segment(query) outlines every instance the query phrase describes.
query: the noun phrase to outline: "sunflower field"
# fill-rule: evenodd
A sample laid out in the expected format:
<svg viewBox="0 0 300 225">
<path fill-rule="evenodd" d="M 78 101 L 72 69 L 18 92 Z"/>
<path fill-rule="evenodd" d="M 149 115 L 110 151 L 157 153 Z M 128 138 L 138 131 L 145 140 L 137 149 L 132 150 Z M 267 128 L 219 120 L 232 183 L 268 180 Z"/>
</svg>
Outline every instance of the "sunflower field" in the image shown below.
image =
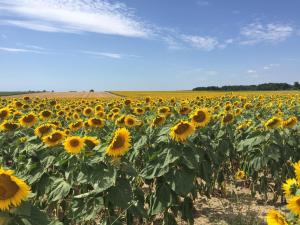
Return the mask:
<svg viewBox="0 0 300 225">
<path fill-rule="evenodd" d="M 0 224 L 6 225 L 19 224 L 26 225 L 101 224 L 105 225 L 132 224 L 150 224 L 159 218 L 161 224 L 171 225 L 178 224 L 178 217 L 186 224 L 194 224 L 194 203 L 198 196 L 211 196 L 217 191 L 226 192 L 226 185 L 242 179 L 252 195 L 259 193 L 265 200 L 289 202 L 288 206 L 292 211 L 289 220 L 285 220 L 283 214 L 272 210 L 267 217 L 268 224 L 292 224 L 300 218 L 300 166 L 295 164 L 300 158 L 300 127 L 298 121 L 300 117 L 300 93 L 265 94 L 258 92 L 247 96 L 235 93 L 200 96 L 189 96 L 137 97 L 52 99 L 31 97 L 17 98 L 0 98 Z M 271 191 L 272 199 L 268 198 Z M 298 179 L 292 179 L 296 175 Z"/>
</svg>

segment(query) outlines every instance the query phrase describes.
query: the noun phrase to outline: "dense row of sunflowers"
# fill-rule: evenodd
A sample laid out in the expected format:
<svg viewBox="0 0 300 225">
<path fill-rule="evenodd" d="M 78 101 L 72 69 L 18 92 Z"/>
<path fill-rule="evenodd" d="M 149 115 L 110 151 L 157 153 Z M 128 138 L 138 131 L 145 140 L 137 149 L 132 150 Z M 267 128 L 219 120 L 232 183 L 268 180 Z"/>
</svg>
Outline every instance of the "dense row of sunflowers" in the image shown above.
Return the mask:
<svg viewBox="0 0 300 225">
<path fill-rule="evenodd" d="M 127 224 L 152 222 L 159 215 L 165 224 L 175 224 L 178 216 L 192 224 L 193 220 L 193 202 L 198 194 L 211 195 L 217 187 L 223 190 L 226 183 L 244 179 L 248 181 L 250 190 L 254 194 L 258 192 L 267 198 L 267 193 L 273 189 L 275 202 L 279 196 L 284 197 L 280 184 L 294 173 L 291 163 L 300 160 L 300 131 L 298 121 L 300 114 L 299 94 L 271 96 L 257 95 L 246 96 L 230 95 L 184 99 L 165 98 L 107 99 L 43 99 L 26 97 L 22 99 L 0 99 L 0 139 L 1 151 L 0 162 L 2 166 L 0 170 L 0 221 L 4 224 L 89 224 Z M 289 179 L 284 186 L 285 196 L 288 201 L 288 207 L 296 216 L 300 212 L 296 190 L 299 184 L 300 164 L 295 164 L 297 179 Z M 268 214 L 268 224 L 288 224 L 280 213 L 273 211 Z"/>
</svg>

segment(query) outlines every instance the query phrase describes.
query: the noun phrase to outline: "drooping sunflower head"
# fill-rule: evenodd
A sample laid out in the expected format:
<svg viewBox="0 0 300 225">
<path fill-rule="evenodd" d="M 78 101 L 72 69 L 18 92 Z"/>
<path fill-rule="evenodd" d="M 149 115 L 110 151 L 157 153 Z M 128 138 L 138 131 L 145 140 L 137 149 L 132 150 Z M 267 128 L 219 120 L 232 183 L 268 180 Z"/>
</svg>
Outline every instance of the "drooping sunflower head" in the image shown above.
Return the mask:
<svg viewBox="0 0 300 225">
<path fill-rule="evenodd" d="M 54 125 L 52 124 L 44 124 L 40 126 L 36 128 L 35 128 L 34 132 L 36 136 L 41 138 L 42 137 L 50 134 L 54 128 Z"/>
<path fill-rule="evenodd" d="M 0 130 L 3 131 L 9 132 L 17 130 L 19 128 L 19 124 L 14 122 L 15 121 L 7 121 L 3 122 L 0 126 Z"/>
<path fill-rule="evenodd" d="M 195 132 L 195 128 L 193 124 L 187 121 L 181 121 L 178 123 L 170 129 L 170 134 L 171 138 L 179 142 L 183 142 L 184 141 Z"/>
<path fill-rule="evenodd" d="M 30 192 L 30 187 L 21 179 L 12 175 L 15 173 L 11 170 L 5 170 L 1 168 L 0 169 L 0 210 L 9 210 L 11 206 L 12 207 L 16 207 L 20 205 L 22 201 L 26 199 Z"/>
<path fill-rule="evenodd" d="M 280 127 L 282 124 L 282 119 L 278 117 L 274 117 L 276 116 L 272 117 L 272 118 L 265 122 L 264 126 L 269 129 L 272 129 Z"/>
<path fill-rule="evenodd" d="M 298 187 L 298 184 L 296 179 L 287 179 L 285 183 L 282 186 L 282 188 L 284 192 L 286 198 L 288 198 L 294 195 L 295 195 L 296 191 Z"/>
<path fill-rule="evenodd" d="M 84 124 L 82 120 L 79 120 L 75 122 L 70 124 L 69 126 L 70 130 L 75 131 L 76 131 L 82 128 Z"/>
<path fill-rule="evenodd" d="M 207 125 L 210 122 L 211 116 L 207 108 L 203 108 L 195 111 L 190 117 L 191 120 L 195 127 L 203 127 Z"/>
<path fill-rule="evenodd" d="M 57 131 L 52 132 L 51 134 L 46 136 L 42 139 L 45 144 L 50 147 L 58 145 L 62 143 L 65 137 L 66 136 L 64 132 L 62 131 L 57 130 Z"/>
<path fill-rule="evenodd" d="M 131 146 L 131 136 L 129 131 L 125 128 L 118 128 L 115 132 L 113 136 L 112 140 L 110 144 L 106 150 L 106 154 L 113 157 L 118 157 L 123 155 L 128 151 Z"/>
<path fill-rule="evenodd" d="M 104 127 L 105 123 L 105 120 L 97 118 L 90 118 L 89 120 L 88 118 L 88 123 L 90 127 L 95 127 L 100 128 Z"/>
<path fill-rule="evenodd" d="M 24 115 L 21 119 L 20 117 L 19 122 L 23 127 L 27 127 L 29 128 L 35 125 L 37 121 L 37 118 L 35 114 L 31 113 L 30 113 L 26 115 Z"/>
<path fill-rule="evenodd" d="M 298 122 L 298 121 L 297 117 L 293 116 L 294 117 L 291 117 L 288 119 L 284 121 L 283 122 L 283 127 L 288 128 L 292 128 L 296 126 Z"/>
<path fill-rule="evenodd" d="M 66 138 L 63 144 L 66 151 L 71 154 L 76 154 L 80 153 L 83 148 L 84 148 L 85 144 L 85 143 L 84 139 L 78 136 L 72 136 L 67 138 Z"/>
<path fill-rule="evenodd" d="M 285 219 L 283 215 L 279 212 L 275 210 L 270 210 L 267 214 L 266 218 L 267 222 L 268 225 L 288 225 L 288 224 Z"/>
<path fill-rule="evenodd" d="M 96 146 L 100 145 L 100 140 L 99 140 L 95 137 L 84 137 L 84 139 L 83 137 L 86 148 L 88 148 L 90 150 L 94 149 Z"/>
</svg>

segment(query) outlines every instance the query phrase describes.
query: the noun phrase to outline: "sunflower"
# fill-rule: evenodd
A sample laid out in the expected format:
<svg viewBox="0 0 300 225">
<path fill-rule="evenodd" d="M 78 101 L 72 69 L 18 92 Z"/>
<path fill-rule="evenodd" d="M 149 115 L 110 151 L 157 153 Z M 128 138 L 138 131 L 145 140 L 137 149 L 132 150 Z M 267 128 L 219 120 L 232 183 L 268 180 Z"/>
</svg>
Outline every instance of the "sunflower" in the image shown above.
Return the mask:
<svg viewBox="0 0 300 225">
<path fill-rule="evenodd" d="M 95 127 L 100 128 L 104 127 L 105 123 L 105 120 L 96 118 L 90 118 L 89 120 L 88 118 L 88 123 L 90 127 Z"/>
<path fill-rule="evenodd" d="M 145 112 L 146 111 L 142 108 L 137 107 L 137 108 L 134 109 L 134 113 L 137 115 L 143 115 Z"/>
<path fill-rule="evenodd" d="M 241 180 L 245 178 L 245 172 L 241 170 L 239 170 L 235 175 L 235 180 Z"/>
<path fill-rule="evenodd" d="M 161 107 L 157 110 L 158 114 L 160 114 L 166 116 L 166 117 L 170 115 L 171 113 L 171 111 L 169 107 Z"/>
<path fill-rule="evenodd" d="M 116 126 L 120 127 L 124 127 L 125 125 L 125 118 L 126 116 L 125 115 L 121 115 L 121 117 L 120 115 L 118 119 L 116 119 L 115 124 Z"/>
<path fill-rule="evenodd" d="M 207 108 L 203 108 L 195 111 L 194 114 L 191 115 L 190 118 L 192 122 L 195 127 L 205 127 L 209 122 L 211 117 L 209 112 Z"/>
<path fill-rule="evenodd" d="M 300 161 L 298 161 L 298 162 L 293 164 L 294 169 L 294 173 L 295 173 L 298 184 L 299 186 L 300 184 Z"/>
<path fill-rule="evenodd" d="M 19 119 L 19 123 L 24 127 L 28 127 L 29 128 L 33 126 L 34 126 L 37 121 L 37 118 L 35 114 L 31 113 L 28 114 Z"/>
<path fill-rule="evenodd" d="M 84 109 L 83 112 L 84 116 L 88 117 L 89 116 L 93 114 L 93 109 L 89 107 L 88 107 Z"/>
<path fill-rule="evenodd" d="M 45 124 L 41 125 L 39 127 L 35 128 L 34 132 L 36 136 L 41 138 L 42 137 L 47 135 L 51 133 L 51 132 L 54 127 L 54 125 L 52 124 Z"/>
<path fill-rule="evenodd" d="M 45 144 L 50 147 L 57 145 L 63 142 L 63 141 L 65 137 L 66 136 L 64 132 L 58 130 L 53 132 L 49 135 L 42 138 L 44 139 L 42 139 Z"/>
<path fill-rule="evenodd" d="M 112 140 L 110 144 L 106 150 L 106 154 L 113 157 L 118 157 L 123 155 L 128 151 L 131 146 L 131 136 L 129 131 L 125 128 L 118 128 L 115 132 L 113 136 Z"/>
<path fill-rule="evenodd" d="M 0 130 L 5 131 L 9 131 L 7 132 L 11 131 L 14 131 L 18 129 L 19 128 L 19 124 L 12 121 L 6 121 L 0 125 Z"/>
<path fill-rule="evenodd" d="M 186 115 L 190 113 L 191 111 L 190 107 L 186 106 L 182 106 L 179 110 L 179 113 L 182 115 Z"/>
<path fill-rule="evenodd" d="M 221 120 L 222 124 L 227 124 L 232 123 L 234 119 L 234 115 L 231 113 L 227 112 L 227 113 L 223 115 Z"/>
<path fill-rule="evenodd" d="M 137 125 L 138 125 L 138 120 L 136 119 L 137 118 L 131 115 L 127 115 L 124 120 L 125 125 L 128 127 L 133 127 Z"/>
<path fill-rule="evenodd" d="M 288 224 L 285 219 L 283 215 L 277 211 L 275 210 L 270 210 L 267 214 L 266 218 L 267 222 L 268 225 L 288 225 Z"/>
<path fill-rule="evenodd" d="M 70 130 L 75 131 L 79 130 L 80 129 L 84 126 L 84 124 L 82 120 L 77 120 L 79 121 L 70 124 L 69 126 Z"/>
<path fill-rule="evenodd" d="M 153 127 L 158 126 L 159 126 L 163 124 L 166 120 L 166 117 L 162 115 L 159 115 L 155 117 L 152 121 L 152 126 L 155 126 Z"/>
<path fill-rule="evenodd" d="M 9 108 L 4 108 L 0 109 L 0 121 L 3 120 L 7 119 L 10 115 L 10 111 Z"/>
<path fill-rule="evenodd" d="M 41 111 L 39 114 L 39 115 L 42 120 L 46 120 L 50 118 L 52 116 L 52 112 L 48 110 L 43 110 L 45 111 Z"/>
<path fill-rule="evenodd" d="M 287 203 L 287 208 L 293 212 L 291 213 L 293 213 L 299 216 L 300 214 L 300 196 L 296 196 L 292 197 L 287 200 L 288 204 Z"/>
<path fill-rule="evenodd" d="M 63 146 L 64 144 L 64 149 L 69 153 L 73 154 L 77 154 L 81 152 L 85 145 L 84 139 L 78 136 L 71 136 L 73 137 L 69 137 L 64 141 Z"/>
<path fill-rule="evenodd" d="M 22 201 L 26 199 L 30 192 L 30 187 L 21 179 L 14 176 L 13 177 L 14 171 L 10 170 L 5 170 L 1 168 L 0 169 L 0 210 L 8 210 L 12 206 L 16 207 L 20 205 Z"/>
<path fill-rule="evenodd" d="M 185 121 L 181 121 L 178 123 L 170 129 L 170 134 L 171 138 L 179 142 L 185 141 L 187 138 L 195 132 L 195 129 L 193 124 L 189 122 Z"/>
<path fill-rule="evenodd" d="M 96 146 L 100 145 L 100 141 L 95 137 L 84 137 L 83 139 L 86 147 L 91 150 L 95 148 Z"/>
<path fill-rule="evenodd" d="M 271 129 L 280 127 L 282 124 L 282 119 L 278 117 L 272 117 L 272 118 L 265 122 L 264 126 L 267 128 Z"/>
<path fill-rule="evenodd" d="M 282 188 L 285 194 L 286 198 L 288 198 L 295 194 L 295 192 L 298 186 L 297 180 L 295 179 L 287 179 L 285 183 L 282 186 Z"/>
<path fill-rule="evenodd" d="M 283 122 L 283 127 L 288 128 L 292 128 L 297 125 L 298 121 L 297 117 L 293 116 L 294 117 L 291 117 L 288 119 L 284 121 Z"/>
</svg>

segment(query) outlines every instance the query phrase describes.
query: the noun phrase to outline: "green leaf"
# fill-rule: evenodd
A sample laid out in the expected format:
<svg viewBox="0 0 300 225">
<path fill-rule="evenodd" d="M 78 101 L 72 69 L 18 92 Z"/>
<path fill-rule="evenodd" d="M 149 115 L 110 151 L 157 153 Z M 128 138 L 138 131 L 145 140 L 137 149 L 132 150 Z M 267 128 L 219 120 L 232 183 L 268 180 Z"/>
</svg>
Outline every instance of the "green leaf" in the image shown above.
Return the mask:
<svg viewBox="0 0 300 225">
<path fill-rule="evenodd" d="M 108 190 L 108 200 L 115 206 L 122 208 L 127 208 L 132 200 L 132 192 L 130 182 L 129 184 L 128 180 L 122 179 L 116 183 L 116 186 L 112 187 Z"/>
<path fill-rule="evenodd" d="M 61 178 L 56 180 L 55 181 L 53 185 L 54 189 L 51 192 L 49 196 L 49 199 L 52 201 L 56 201 L 65 198 L 69 193 L 71 189 L 71 185 L 65 181 Z"/>
</svg>

